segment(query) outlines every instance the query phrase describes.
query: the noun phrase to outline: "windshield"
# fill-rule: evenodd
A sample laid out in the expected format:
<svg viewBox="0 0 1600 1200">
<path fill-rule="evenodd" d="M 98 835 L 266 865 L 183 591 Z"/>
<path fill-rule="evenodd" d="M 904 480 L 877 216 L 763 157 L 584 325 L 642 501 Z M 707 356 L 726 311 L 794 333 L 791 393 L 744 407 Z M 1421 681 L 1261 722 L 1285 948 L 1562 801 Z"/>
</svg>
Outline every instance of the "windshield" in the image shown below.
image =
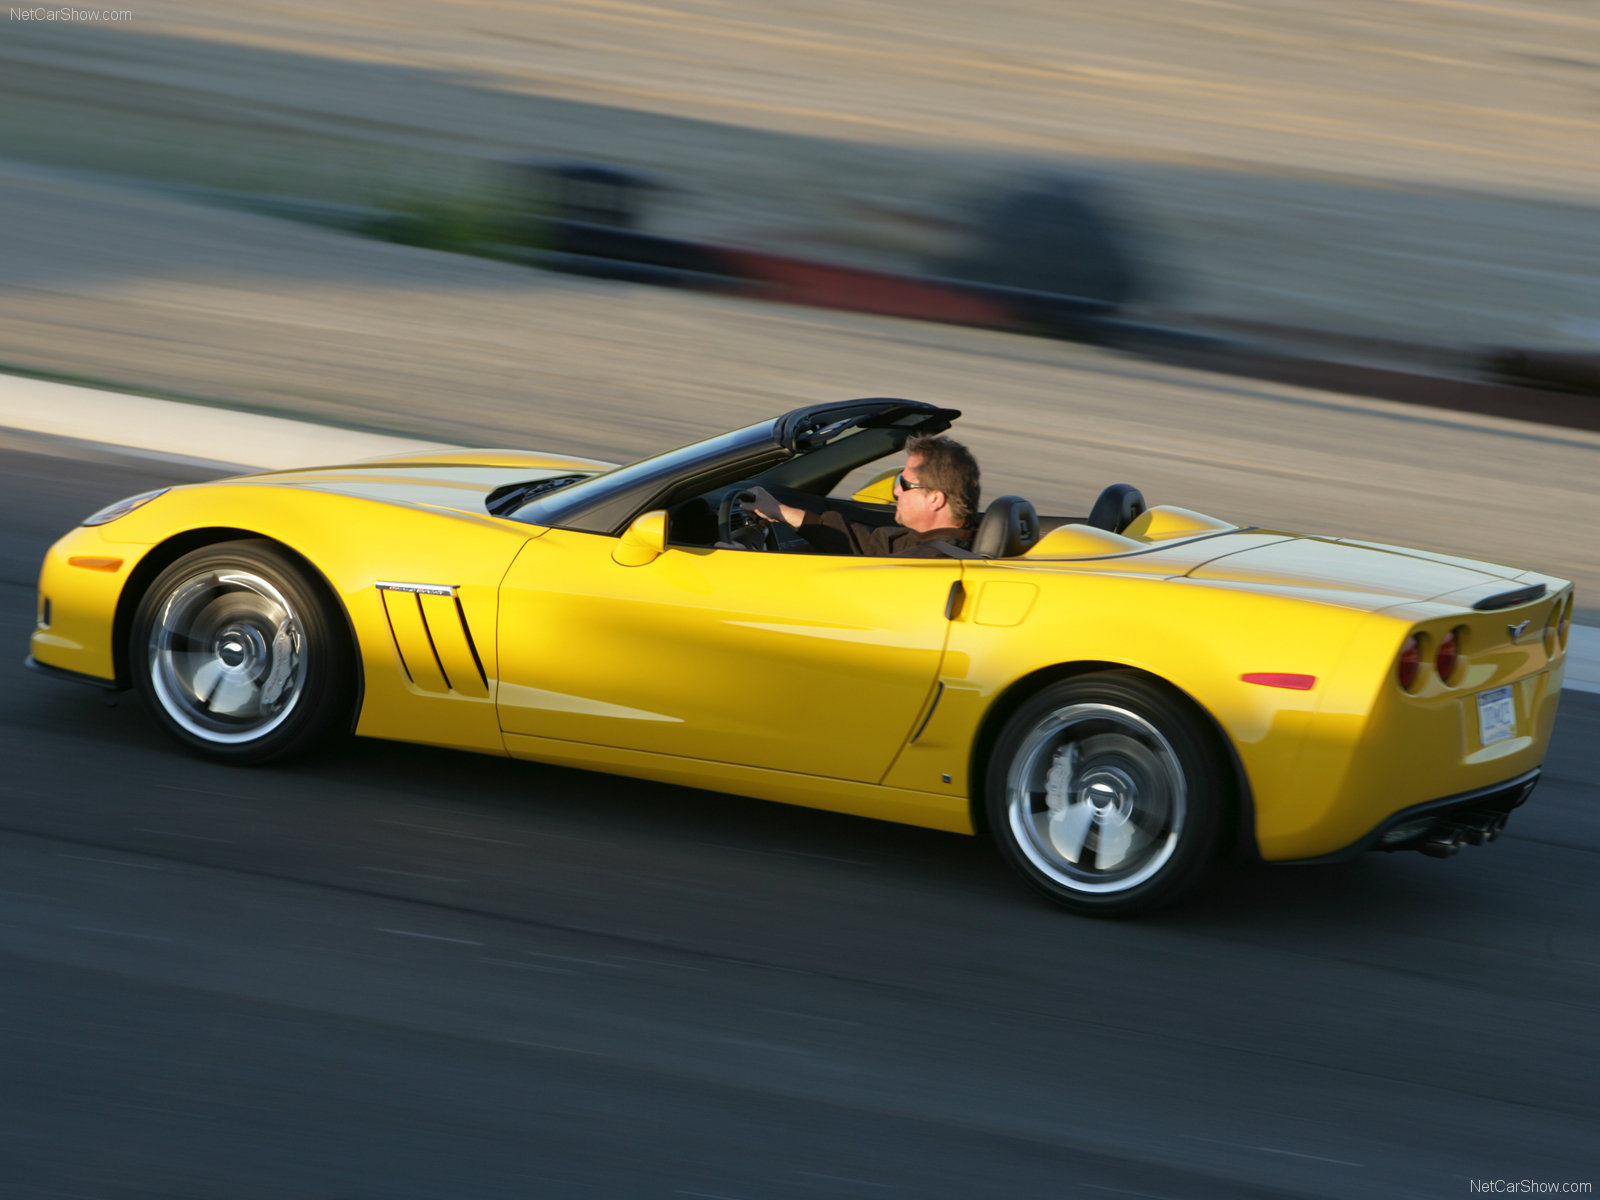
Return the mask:
<svg viewBox="0 0 1600 1200">
<path fill-rule="evenodd" d="M 774 421 L 769 420 L 629 464 L 556 490 L 537 495 L 505 515 L 525 523 L 565 527 L 600 533 L 613 533 L 647 505 L 671 502 L 661 493 L 683 480 L 693 483 L 751 459 L 768 461 L 788 455 L 773 443 Z"/>
</svg>

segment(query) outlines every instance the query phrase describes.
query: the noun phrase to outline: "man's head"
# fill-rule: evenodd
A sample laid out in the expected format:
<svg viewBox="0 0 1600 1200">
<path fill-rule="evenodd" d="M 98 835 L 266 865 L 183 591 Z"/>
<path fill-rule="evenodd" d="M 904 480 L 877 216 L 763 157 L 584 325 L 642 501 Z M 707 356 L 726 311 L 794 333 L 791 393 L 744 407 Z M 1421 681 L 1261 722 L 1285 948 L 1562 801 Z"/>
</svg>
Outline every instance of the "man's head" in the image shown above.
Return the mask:
<svg viewBox="0 0 1600 1200">
<path fill-rule="evenodd" d="M 948 527 L 966 527 L 973 521 L 978 509 L 980 490 L 979 467 L 966 446 L 945 437 L 913 436 L 906 444 L 907 463 L 896 483 L 896 518 L 899 524 L 919 532 Z"/>
</svg>

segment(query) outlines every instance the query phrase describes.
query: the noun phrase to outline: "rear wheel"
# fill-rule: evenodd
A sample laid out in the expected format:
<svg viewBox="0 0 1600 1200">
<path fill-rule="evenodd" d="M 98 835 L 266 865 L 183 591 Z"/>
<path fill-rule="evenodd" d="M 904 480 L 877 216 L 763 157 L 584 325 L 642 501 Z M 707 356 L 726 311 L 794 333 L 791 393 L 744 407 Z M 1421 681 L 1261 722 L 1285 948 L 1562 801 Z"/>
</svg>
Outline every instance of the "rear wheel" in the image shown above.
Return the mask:
<svg viewBox="0 0 1600 1200">
<path fill-rule="evenodd" d="M 1196 887 L 1213 862 L 1230 794 L 1228 772 L 1200 720 L 1179 700 L 1154 683 L 1130 672 L 1104 672 L 1050 685 L 1024 704 L 1005 726 L 989 763 L 985 792 L 990 830 L 1004 858 L 1028 883 L 1058 903 L 1081 912 L 1122 915 L 1145 911 L 1170 903 Z"/>
<path fill-rule="evenodd" d="M 132 626 L 129 663 L 137 689 L 163 727 L 184 745 L 207 758 L 238 763 L 261 762 L 301 752 L 347 726 L 354 692 L 354 668 L 349 642 L 331 605 L 288 554 L 267 541 L 235 541 L 202 548 L 180 558 L 159 575 L 143 597 Z"/>
</svg>

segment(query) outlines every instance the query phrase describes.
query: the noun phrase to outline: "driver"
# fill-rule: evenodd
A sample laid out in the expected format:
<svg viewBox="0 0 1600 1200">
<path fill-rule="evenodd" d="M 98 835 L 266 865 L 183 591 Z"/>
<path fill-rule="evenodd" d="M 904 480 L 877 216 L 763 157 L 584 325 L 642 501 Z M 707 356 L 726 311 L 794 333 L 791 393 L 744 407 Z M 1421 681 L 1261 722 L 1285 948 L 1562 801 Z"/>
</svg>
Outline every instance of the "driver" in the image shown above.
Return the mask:
<svg viewBox="0 0 1600 1200">
<path fill-rule="evenodd" d="M 875 525 L 852 520 L 844 514 L 828 509 L 815 511 L 781 502 L 763 488 L 752 488 L 740 505 L 752 516 L 771 523 L 780 520 L 795 528 L 816 551 L 882 557 L 944 557 L 948 546 L 970 551 L 980 496 L 980 474 L 975 458 L 963 444 L 942 436 L 912 436 L 905 445 L 906 463 L 894 482 L 896 525 Z"/>
</svg>

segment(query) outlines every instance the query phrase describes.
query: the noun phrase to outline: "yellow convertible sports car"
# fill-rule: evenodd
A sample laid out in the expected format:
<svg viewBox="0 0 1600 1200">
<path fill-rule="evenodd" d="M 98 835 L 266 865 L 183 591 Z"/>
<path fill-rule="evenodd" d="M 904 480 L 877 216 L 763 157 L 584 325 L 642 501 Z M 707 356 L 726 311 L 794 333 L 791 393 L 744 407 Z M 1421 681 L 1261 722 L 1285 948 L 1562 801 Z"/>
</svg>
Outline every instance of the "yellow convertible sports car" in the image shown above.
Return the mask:
<svg viewBox="0 0 1600 1200">
<path fill-rule="evenodd" d="M 790 529 L 753 523 L 738 497 L 756 484 L 877 524 L 892 520 L 894 460 L 910 436 L 946 430 L 958 412 L 900 399 L 868 399 L 809 407 L 627 466 L 524 452 L 447 452 L 235 478 L 136 496 L 95 514 L 51 548 L 42 570 L 30 663 L 43 671 L 137 692 L 177 740 L 207 758 L 250 764 L 281 757 L 341 731 L 595 769 L 991 837 L 1020 876 L 1053 900 L 1080 911 L 1127 914 L 1176 899 L 1227 856 L 1305 862 L 1408 847 L 1439 855 L 1492 839 L 1535 785 L 1556 712 L 1573 597 L 1566 580 L 1446 555 L 1241 526 L 1176 507 L 1148 507 L 1130 486 L 1108 487 L 1088 517 L 1040 517 L 1022 497 L 997 497 L 982 512 L 972 550 L 921 559 L 817 554 Z"/>
</svg>

